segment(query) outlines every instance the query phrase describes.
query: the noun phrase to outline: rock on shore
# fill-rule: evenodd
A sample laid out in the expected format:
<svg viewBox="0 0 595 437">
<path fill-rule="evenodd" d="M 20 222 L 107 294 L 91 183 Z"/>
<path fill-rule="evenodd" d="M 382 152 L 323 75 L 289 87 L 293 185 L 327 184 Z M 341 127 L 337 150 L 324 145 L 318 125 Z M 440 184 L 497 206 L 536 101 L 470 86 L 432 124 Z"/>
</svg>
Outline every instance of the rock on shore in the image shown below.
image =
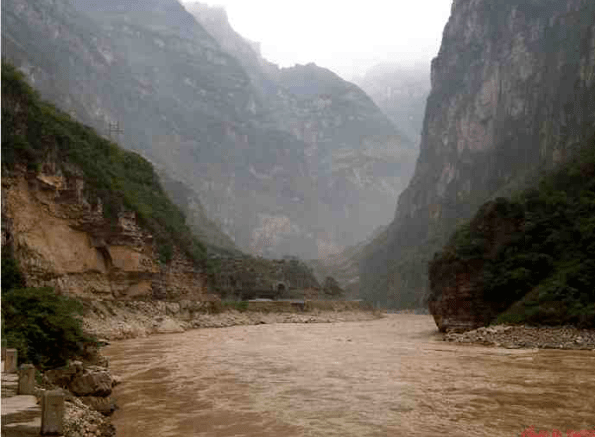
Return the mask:
<svg viewBox="0 0 595 437">
<path fill-rule="evenodd" d="M 61 389 L 65 395 L 64 437 L 115 437 L 115 429 L 107 416 L 111 415 L 117 407 L 111 396 L 113 386 L 117 385 L 119 380 L 111 375 L 109 369 L 105 366 L 93 365 L 79 361 L 73 361 L 64 367 L 46 371 L 43 377 L 42 386 L 46 389 Z M 39 389 L 40 398 L 43 389 Z"/>
<path fill-rule="evenodd" d="M 474 343 L 509 348 L 531 348 L 554 349 L 591 350 L 595 350 L 595 330 L 579 329 L 571 326 L 551 327 L 540 327 L 505 325 L 484 327 L 462 333 L 449 333 L 444 336 L 445 341 L 464 343 Z"/>
<path fill-rule="evenodd" d="M 92 408 L 84 404 L 82 400 L 76 397 L 70 396 L 65 404 L 64 429 L 64 437 L 116 437 L 115 428 L 106 417 Z"/>
</svg>

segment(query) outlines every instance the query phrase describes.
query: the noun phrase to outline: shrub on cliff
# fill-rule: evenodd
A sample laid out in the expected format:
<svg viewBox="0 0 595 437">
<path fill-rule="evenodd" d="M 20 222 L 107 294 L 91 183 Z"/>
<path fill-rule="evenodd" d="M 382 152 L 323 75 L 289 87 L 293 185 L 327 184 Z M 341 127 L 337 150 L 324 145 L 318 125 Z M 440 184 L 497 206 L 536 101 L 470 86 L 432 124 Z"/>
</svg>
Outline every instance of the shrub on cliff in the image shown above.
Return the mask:
<svg viewBox="0 0 595 437">
<path fill-rule="evenodd" d="M 82 303 L 64 296 L 56 295 L 52 288 L 33 288 L 13 289 L 5 292 L 3 287 L 2 300 L 2 337 L 7 340 L 8 345 L 18 350 L 19 362 L 28 362 L 44 368 L 52 368 L 61 366 L 66 364 L 67 360 L 84 353 L 84 345 L 94 340 L 82 332 L 82 321 L 80 317 L 82 310 Z"/>
</svg>

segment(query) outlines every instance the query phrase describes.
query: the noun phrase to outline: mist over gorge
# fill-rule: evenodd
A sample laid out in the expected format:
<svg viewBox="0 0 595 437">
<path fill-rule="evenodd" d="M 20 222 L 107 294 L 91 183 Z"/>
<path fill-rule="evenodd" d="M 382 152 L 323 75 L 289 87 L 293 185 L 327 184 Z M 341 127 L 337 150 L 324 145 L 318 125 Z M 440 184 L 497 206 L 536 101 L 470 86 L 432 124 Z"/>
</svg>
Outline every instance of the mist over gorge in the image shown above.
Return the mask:
<svg viewBox="0 0 595 437">
<path fill-rule="evenodd" d="M 32 84 L 62 109 L 107 135 L 109 123 L 118 123 L 123 132 L 113 136 L 124 146 L 138 152 L 150 160 L 164 177 L 164 187 L 185 212 L 191 226 L 206 243 L 267 256 L 292 255 L 314 259 L 362 241 L 378 227 L 389 222 L 394 213 L 394 201 L 411 177 L 416 156 L 415 144 L 392 123 L 360 88 L 313 64 L 281 69 L 261 58 L 256 46 L 235 33 L 219 10 L 193 5 L 186 9 L 174 0 L 146 0 L 141 8 L 116 0 L 41 3 L 25 0 L 3 1 L 2 47 L 4 56 L 24 72 Z"/>
</svg>

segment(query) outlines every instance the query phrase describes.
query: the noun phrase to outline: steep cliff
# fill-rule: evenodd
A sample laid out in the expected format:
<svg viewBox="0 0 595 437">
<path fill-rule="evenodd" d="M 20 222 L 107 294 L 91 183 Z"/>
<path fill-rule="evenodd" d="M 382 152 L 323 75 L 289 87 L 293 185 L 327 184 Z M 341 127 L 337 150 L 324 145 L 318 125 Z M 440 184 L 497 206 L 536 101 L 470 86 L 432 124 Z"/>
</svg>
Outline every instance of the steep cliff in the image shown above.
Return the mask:
<svg viewBox="0 0 595 437">
<path fill-rule="evenodd" d="M 178 299 L 208 300 L 216 298 L 208 293 L 206 253 L 204 246 L 191 235 L 180 212 L 165 195 L 150 164 L 136 154 L 124 151 L 46 103 L 42 102 L 10 64 L 2 64 L 2 251 L 12 252 L 29 287 L 53 286 L 58 293 L 93 299 Z"/>
<path fill-rule="evenodd" d="M 402 306 L 417 306 L 428 290 L 426 267 L 434 252 L 441 248 L 460 220 L 470 218 L 481 204 L 500 190 L 528 184 L 536 169 L 550 167 L 567 159 L 575 147 L 591 135 L 595 125 L 595 3 L 585 0 L 551 0 L 545 1 L 517 0 L 496 4 L 486 0 L 455 0 L 444 33 L 440 52 L 432 63 L 432 89 L 427 103 L 419 157 L 414 175 L 407 189 L 401 194 L 387 240 L 373 248 L 373 253 L 361 265 L 362 288 L 369 298 Z"/>
</svg>

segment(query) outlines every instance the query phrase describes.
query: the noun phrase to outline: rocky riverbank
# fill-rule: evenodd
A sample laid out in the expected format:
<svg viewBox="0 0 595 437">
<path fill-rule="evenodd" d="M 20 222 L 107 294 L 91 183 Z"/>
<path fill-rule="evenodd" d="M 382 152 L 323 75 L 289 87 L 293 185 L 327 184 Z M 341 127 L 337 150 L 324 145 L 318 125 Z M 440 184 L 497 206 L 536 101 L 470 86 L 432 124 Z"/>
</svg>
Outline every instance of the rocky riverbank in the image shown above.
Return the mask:
<svg viewBox="0 0 595 437">
<path fill-rule="evenodd" d="M 443 336 L 445 341 L 461 343 L 473 343 L 508 348 L 531 348 L 554 349 L 587 350 L 595 350 L 595 330 L 579 329 L 571 326 L 551 327 L 540 327 L 505 325 L 484 327 L 462 333 L 448 333 Z"/>
<path fill-rule="evenodd" d="M 47 371 L 44 375 L 42 383 L 36 386 L 32 396 L 17 395 L 18 375 L 2 373 L 2 437 L 16 437 L 35 436 L 39 435 L 41 424 L 41 400 L 45 390 L 61 390 L 65 397 L 64 409 L 63 432 L 63 437 L 115 437 L 115 429 L 108 416 L 116 406 L 109 396 L 113 385 L 117 384 L 118 379 L 112 378 L 107 368 L 96 366 L 87 367 L 77 360 L 64 368 Z M 76 394 L 88 394 L 82 398 Z"/>
<path fill-rule="evenodd" d="M 266 310 L 253 310 L 239 311 L 231 309 L 220 311 L 214 311 L 210 308 L 202 307 L 196 302 L 175 302 L 171 303 L 144 301 L 106 301 L 89 303 L 84 318 L 84 331 L 103 339 L 113 340 L 142 337 L 154 334 L 183 332 L 190 329 L 228 327 L 238 325 L 247 325 L 281 323 L 323 323 L 373 320 L 383 316 L 378 312 L 354 309 L 355 305 L 339 302 L 325 302 L 319 306 L 325 309 L 314 308 L 305 310 L 299 308 L 291 309 L 289 305 L 283 306 L 284 311 Z"/>
<path fill-rule="evenodd" d="M 64 437 L 116 437 L 115 427 L 111 424 L 110 419 L 101 414 L 92 408 L 86 405 L 79 398 L 73 397 L 66 402 L 64 421 Z"/>
<path fill-rule="evenodd" d="M 64 437 L 115 437 L 115 429 L 108 418 L 117 407 L 111 396 L 112 388 L 119 383 L 118 379 L 112 376 L 107 366 L 107 360 L 98 353 L 97 358 L 102 361 L 102 365 L 84 364 L 80 361 L 73 361 L 64 367 L 47 371 L 43 375 L 41 389 L 61 389 L 65 396 Z"/>
</svg>

